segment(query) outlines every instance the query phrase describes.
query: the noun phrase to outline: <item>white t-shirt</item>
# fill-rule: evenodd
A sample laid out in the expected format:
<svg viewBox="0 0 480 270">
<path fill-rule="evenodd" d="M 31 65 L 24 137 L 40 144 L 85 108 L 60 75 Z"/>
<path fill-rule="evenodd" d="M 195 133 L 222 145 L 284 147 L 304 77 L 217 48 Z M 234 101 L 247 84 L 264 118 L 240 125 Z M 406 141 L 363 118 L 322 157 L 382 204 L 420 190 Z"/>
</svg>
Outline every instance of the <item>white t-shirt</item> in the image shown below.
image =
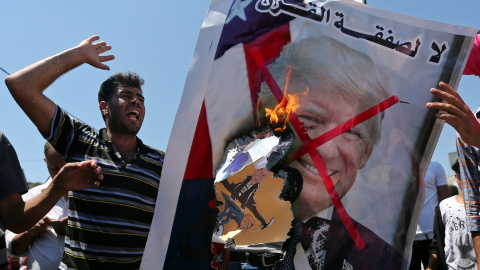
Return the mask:
<svg viewBox="0 0 480 270">
<path fill-rule="evenodd" d="M 446 177 L 445 171 L 440 163 L 433 161 L 429 165 L 424 179 L 425 185 L 425 197 L 424 206 L 420 216 L 420 218 L 417 226 L 416 235 L 423 234 L 433 233 L 433 224 L 435 213 L 435 208 L 438 204 L 437 186 L 448 185 Z"/>
<path fill-rule="evenodd" d="M 464 204 L 461 204 L 456 201 L 456 195 L 441 202 L 439 207 L 442 216 L 442 220 L 445 226 L 445 247 L 444 247 L 446 262 L 450 270 L 451 269 L 477 269 L 476 265 L 476 258 L 471 235 L 467 230 L 465 209 Z M 456 267 L 460 264 L 460 268 Z"/>
<path fill-rule="evenodd" d="M 53 228 L 50 227 L 47 231 L 37 236 L 27 253 L 16 255 L 12 254 L 12 240 L 16 234 L 8 230 L 5 233 L 7 248 L 8 253 L 13 256 L 28 256 L 28 269 L 36 270 L 43 269 L 58 269 L 63 256 L 63 254 L 65 243 L 65 236 L 57 236 Z M 68 202 L 62 197 L 52 209 L 46 215 L 52 220 L 59 220 L 68 215 Z M 22 195 L 23 200 L 26 201 L 40 194 L 50 183 L 51 179 L 49 179 L 45 184 L 37 186 L 29 190 L 26 194 Z"/>
</svg>

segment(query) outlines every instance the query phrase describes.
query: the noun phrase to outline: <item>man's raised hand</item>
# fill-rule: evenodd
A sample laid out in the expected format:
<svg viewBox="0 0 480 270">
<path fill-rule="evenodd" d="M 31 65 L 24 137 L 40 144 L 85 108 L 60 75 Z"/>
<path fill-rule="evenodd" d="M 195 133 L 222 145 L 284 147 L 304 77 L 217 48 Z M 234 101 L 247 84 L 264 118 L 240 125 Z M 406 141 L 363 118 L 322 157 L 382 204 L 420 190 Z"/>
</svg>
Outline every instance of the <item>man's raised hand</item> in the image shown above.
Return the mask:
<svg viewBox="0 0 480 270">
<path fill-rule="evenodd" d="M 108 61 L 115 59 L 114 55 L 101 56 L 102 53 L 109 51 L 112 47 L 104 41 L 92 43 L 99 40 L 99 36 L 95 35 L 81 42 L 77 47 L 83 52 L 85 57 L 86 57 L 85 61 L 92 66 L 97 68 L 106 70 L 110 70 L 109 66 L 102 63 Z"/>
</svg>

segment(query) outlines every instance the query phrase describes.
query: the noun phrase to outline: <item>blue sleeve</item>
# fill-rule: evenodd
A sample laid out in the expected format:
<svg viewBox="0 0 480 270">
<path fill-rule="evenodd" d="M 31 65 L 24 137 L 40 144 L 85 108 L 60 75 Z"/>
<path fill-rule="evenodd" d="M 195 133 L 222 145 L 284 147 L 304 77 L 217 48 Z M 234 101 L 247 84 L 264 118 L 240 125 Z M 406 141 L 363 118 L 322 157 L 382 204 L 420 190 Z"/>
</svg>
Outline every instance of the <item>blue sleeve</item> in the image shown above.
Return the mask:
<svg viewBox="0 0 480 270">
<path fill-rule="evenodd" d="M 445 171 L 443 167 L 440 163 L 437 163 L 436 170 L 436 186 L 448 185 L 448 183 Z"/>
</svg>

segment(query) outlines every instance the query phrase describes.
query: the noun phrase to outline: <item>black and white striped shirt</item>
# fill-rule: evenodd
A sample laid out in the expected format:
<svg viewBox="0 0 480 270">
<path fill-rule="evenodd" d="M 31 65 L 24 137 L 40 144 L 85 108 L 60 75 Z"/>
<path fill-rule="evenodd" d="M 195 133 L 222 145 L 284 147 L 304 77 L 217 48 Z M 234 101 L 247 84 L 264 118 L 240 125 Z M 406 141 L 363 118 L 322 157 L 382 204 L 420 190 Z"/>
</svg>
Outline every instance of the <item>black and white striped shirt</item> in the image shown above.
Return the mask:
<svg viewBox="0 0 480 270">
<path fill-rule="evenodd" d="M 52 129 L 47 139 L 67 162 L 75 162 L 87 160 L 96 160 L 101 168 L 104 178 L 99 187 L 69 193 L 69 216 L 64 257 L 63 261 L 69 269 L 138 269 L 142 258 L 154 212 L 164 157 L 164 153 L 158 150 L 145 145 L 137 137 L 138 151 L 131 163 L 125 163 L 112 144 L 105 129 L 101 129 L 99 132 L 71 117 L 57 106 L 56 112 L 52 125 Z"/>
</svg>

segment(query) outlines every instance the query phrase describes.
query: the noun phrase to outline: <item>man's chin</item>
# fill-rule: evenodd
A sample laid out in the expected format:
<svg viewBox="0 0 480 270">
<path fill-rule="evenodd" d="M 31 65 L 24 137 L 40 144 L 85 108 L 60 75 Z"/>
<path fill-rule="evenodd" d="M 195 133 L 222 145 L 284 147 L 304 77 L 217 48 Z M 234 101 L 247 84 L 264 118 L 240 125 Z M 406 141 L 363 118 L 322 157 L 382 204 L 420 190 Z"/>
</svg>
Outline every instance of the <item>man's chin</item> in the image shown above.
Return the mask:
<svg viewBox="0 0 480 270">
<path fill-rule="evenodd" d="M 124 135 L 135 136 L 136 136 L 138 132 L 138 129 L 137 131 L 128 129 L 129 130 L 125 130 L 122 132 Z"/>
<path fill-rule="evenodd" d="M 136 126 L 129 126 L 125 131 L 126 134 L 133 135 L 137 135 L 137 134 L 139 131 L 141 127 L 141 126 L 142 125 L 138 126 L 134 125 Z"/>
</svg>

